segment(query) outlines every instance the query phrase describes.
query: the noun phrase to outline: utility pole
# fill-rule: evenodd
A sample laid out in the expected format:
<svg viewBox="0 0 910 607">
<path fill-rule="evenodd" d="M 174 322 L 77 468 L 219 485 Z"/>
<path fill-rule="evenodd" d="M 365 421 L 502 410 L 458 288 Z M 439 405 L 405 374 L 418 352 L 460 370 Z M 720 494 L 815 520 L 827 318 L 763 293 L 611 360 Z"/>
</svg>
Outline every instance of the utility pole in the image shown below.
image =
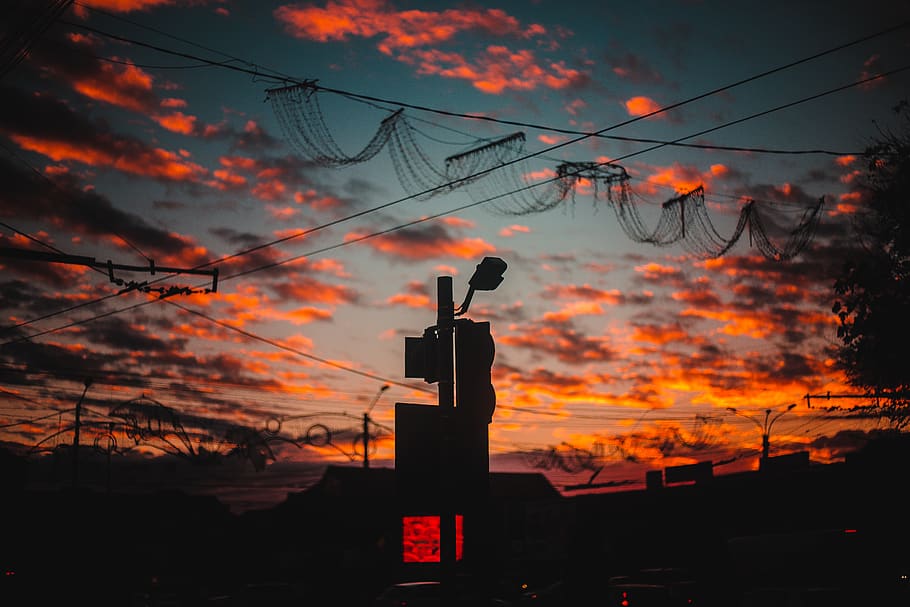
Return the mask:
<svg viewBox="0 0 910 607">
<path fill-rule="evenodd" d="M 84 389 L 82 394 L 76 404 L 75 409 L 75 416 L 72 461 L 72 484 L 74 488 L 78 488 L 79 464 L 79 458 L 81 415 L 81 407 L 86 393 L 92 382 L 92 378 L 89 377 L 84 380 Z"/>
</svg>

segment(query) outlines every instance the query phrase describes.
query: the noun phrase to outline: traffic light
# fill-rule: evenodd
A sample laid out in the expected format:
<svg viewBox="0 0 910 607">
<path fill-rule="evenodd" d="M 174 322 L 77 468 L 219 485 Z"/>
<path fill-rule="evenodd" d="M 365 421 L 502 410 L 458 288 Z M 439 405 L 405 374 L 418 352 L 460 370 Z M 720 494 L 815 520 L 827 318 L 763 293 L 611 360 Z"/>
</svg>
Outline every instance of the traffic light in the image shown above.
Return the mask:
<svg viewBox="0 0 910 607">
<path fill-rule="evenodd" d="M 491 374 L 495 351 L 494 341 L 491 335 L 489 322 L 475 322 L 469 319 L 457 319 L 455 323 L 455 378 L 456 408 L 461 419 L 479 423 L 491 423 L 496 401 L 496 394 L 492 382 Z"/>
<path fill-rule="evenodd" d="M 438 350 L 438 335 L 435 327 L 427 327 L 422 337 L 405 337 L 405 377 L 412 378 L 423 378 L 426 383 L 436 383 L 439 379 Z"/>
</svg>

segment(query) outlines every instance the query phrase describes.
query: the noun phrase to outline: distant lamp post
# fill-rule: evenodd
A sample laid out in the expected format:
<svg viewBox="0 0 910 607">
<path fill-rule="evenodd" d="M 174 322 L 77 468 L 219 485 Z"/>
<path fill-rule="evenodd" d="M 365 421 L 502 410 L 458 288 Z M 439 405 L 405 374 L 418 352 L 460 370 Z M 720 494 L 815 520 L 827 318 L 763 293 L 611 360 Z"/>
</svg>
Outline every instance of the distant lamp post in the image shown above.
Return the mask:
<svg viewBox="0 0 910 607">
<path fill-rule="evenodd" d="M 762 451 L 760 463 L 764 464 L 767 460 L 769 456 L 770 444 L 770 433 L 773 425 L 776 420 L 796 407 L 796 403 L 792 403 L 784 410 L 772 415 L 773 409 L 766 409 L 763 420 L 760 420 L 750 415 L 739 412 L 735 407 L 727 407 L 727 410 L 732 413 L 748 419 L 757 425 L 762 433 Z"/>
<path fill-rule="evenodd" d="M 370 413 L 383 393 L 391 387 L 387 384 L 383 384 L 372 400 L 366 411 L 363 414 L 363 433 L 362 437 L 364 453 L 363 458 L 363 468 L 369 468 L 369 440 L 370 442 L 369 425 L 371 420 Z"/>
</svg>

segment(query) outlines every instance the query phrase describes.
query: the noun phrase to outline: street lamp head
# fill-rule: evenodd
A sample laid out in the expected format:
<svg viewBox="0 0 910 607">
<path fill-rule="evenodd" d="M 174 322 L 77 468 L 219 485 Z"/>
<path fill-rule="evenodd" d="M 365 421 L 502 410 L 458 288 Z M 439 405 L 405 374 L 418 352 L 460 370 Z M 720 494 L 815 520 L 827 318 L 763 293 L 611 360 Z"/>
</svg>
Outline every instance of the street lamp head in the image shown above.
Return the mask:
<svg viewBox="0 0 910 607">
<path fill-rule="evenodd" d="M 461 305 L 455 312 L 456 316 L 465 314 L 467 311 L 475 291 L 491 291 L 496 289 L 503 280 L 502 274 L 506 271 L 507 265 L 505 261 L 496 257 L 484 257 L 480 264 L 477 265 L 474 273 L 469 280 L 469 289 L 464 301 Z"/>
<path fill-rule="evenodd" d="M 494 290 L 500 285 L 503 280 L 503 274 L 507 268 L 506 262 L 500 258 L 496 257 L 486 257 L 476 266 L 475 272 L 470 279 L 469 284 L 473 290 L 482 291 L 489 291 Z"/>
<path fill-rule="evenodd" d="M 795 408 L 798 405 L 795 403 L 791 403 L 787 408 L 786 410 L 789 411 Z"/>
</svg>

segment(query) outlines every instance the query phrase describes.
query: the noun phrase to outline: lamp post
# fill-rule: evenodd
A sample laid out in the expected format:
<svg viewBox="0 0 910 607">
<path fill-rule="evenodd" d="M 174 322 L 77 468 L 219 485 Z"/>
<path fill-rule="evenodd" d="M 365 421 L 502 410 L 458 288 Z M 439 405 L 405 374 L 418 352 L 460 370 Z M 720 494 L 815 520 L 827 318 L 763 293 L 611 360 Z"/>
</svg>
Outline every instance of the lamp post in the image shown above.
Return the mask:
<svg viewBox="0 0 910 607">
<path fill-rule="evenodd" d="M 81 412 L 82 404 L 88 389 L 92 385 L 93 381 L 91 377 L 87 377 L 84 381 L 84 389 L 75 407 L 75 413 L 72 462 L 72 486 L 77 489 L 79 482 L 79 457 L 80 441 L 81 419 Z"/>
<path fill-rule="evenodd" d="M 727 410 L 732 413 L 748 419 L 757 425 L 762 433 L 762 446 L 761 463 L 766 462 L 769 456 L 770 444 L 770 433 L 774 422 L 782 416 L 796 407 L 796 403 L 792 403 L 784 410 L 779 412 L 772 416 L 773 410 L 769 408 L 765 410 L 764 419 L 760 420 L 750 415 L 739 412 L 735 407 L 727 407 Z"/>
<path fill-rule="evenodd" d="M 363 460 L 363 468 L 369 468 L 369 443 L 370 437 L 369 432 L 370 414 L 373 408 L 376 404 L 383 393 L 385 391 L 391 387 L 387 384 L 384 384 L 375 395 L 372 401 L 363 415 L 363 437 L 362 437 L 364 453 Z"/>
<path fill-rule="evenodd" d="M 464 301 L 458 309 L 454 308 L 452 276 L 437 276 L 437 320 L 438 348 L 437 355 L 439 374 L 438 404 L 440 408 L 442 432 L 441 449 L 443 488 L 441 495 L 442 500 L 440 516 L 440 561 L 444 590 L 445 605 L 452 605 L 454 600 L 456 549 L 455 497 L 451 480 L 454 476 L 452 456 L 454 448 L 452 435 L 455 428 L 455 406 L 454 339 L 455 317 L 466 314 L 475 291 L 491 291 L 496 289 L 502 281 L 507 265 L 502 259 L 494 257 L 484 257 L 469 281 L 469 289 Z"/>
</svg>

